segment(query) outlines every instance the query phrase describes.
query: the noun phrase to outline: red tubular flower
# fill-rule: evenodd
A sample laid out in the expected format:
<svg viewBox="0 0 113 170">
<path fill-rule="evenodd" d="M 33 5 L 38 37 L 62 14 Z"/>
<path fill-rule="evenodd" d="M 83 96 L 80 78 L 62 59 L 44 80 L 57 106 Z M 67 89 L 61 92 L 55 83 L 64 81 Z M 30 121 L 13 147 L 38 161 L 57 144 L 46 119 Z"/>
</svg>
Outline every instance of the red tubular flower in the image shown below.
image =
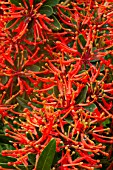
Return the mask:
<svg viewBox="0 0 113 170">
<path fill-rule="evenodd" d="M 35 35 L 39 36 L 37 37 L 44 40 L 45 38 L 45 31 L 51 32 L 51 31 L 46 24 L 47 22 L 48 24 L 53 22 L 53 20 L 49 18 L 44 14 L 40 14 L 39 10 L 41 6 L 42 6 L 44 2 L 39 3 L 36 5 L 34 5 L 34 1 L 30 1 L 29 3 L 30 7 L 30 10 L 27 3 L 25 2 L 27 1 L 23 1 L 23 6 L 22 3 L 20 7 L 16 7 L 15 5 L 11 4 L 10 8 L 10 12 L 6 12 L 7 9 L 5 8 L 3 8 L 4 13 L 7 18 L 8 21 L 12 21 L 13 19 L 17 19 L 16 20 L 11 27 L 6 28 L 8 29 L 12 27 L 14 29 L 11 30 L 16 33 L 16 34 L 13 39 L 14 42 L 18 40 L 19 39 L 21 39 L 24 34 L 28 31 L 28 25 L 32 19 L 33 23 L 34 21 L 35 26 L 33 32 L 34 30 Z M 20 22 L 19 26 L 15 29 L 13 27 L 14 26 L 18 23 L 18 21 L 22 19 L 24 16 L 25 18 L 25 20 Z M 35 39 L 35 44 L 36 42 L 36 37 Z"/>
<path fill-rule="evenodd" d="M 71 1 L 67 0 L 58 4 L 54 1 L 42 0 L 38 1 L 34 0 L 29 1 L 25 0 L 18 1 L 0 0 L 0 110 L 1 118 L 4 124 L 4 134 L 11 139 L 9 142 L 14 148 L 11 150 L 3 150 L 1 155 L 16 158 L 14 162 L 8 162 L 8 166 L 14 166 L 17 170 L 19 165 L 24 165 L 27 169 L 30 164 L 29 154 L 35 154 L 36 158 L 33 169 L 37 169 L 38 160 L 42 152 L 53 137 L 56 141 L 56 152 L 53 163 L 51 166 L 52 169 L 66 170 L 75 170 L 82 169 L 87 170 L 102 169 L 102 157 L 108 157 L 109 161 L 108 170 L 112 169 L 112 163 L 110 159 L 112 152 L 113 137 L 112 136 L 113 113 L 112 109 L 113 91 L 113 62 L 112 58 L 113 28 L 112 30 L 113 22 L 113 5 L 111 1 L 99 0 L 95 1 L 91 0 L 81 0 Z"/>
<path fill-rule="evenodd" d="M 104 98 L 102 98 L 102 100 L 106 109 L 109 110 L 112 108 L 113 105 L 111 100 L 110 104 L 109 102 L 108 104 Z"/>
<path fill-rule="evenodd" d="M 112 145 L 113 141 L 112 136 L 110 139 L 108 136 L 108 139 L 104 139 L 102 138 L 107 138 L 105 135 L 105 137 L 101 135 L 99 135 L 95 133 L 92 134 L 95 139 L 99 142 L 104 143 L 111 143 Z"/>
</svg>

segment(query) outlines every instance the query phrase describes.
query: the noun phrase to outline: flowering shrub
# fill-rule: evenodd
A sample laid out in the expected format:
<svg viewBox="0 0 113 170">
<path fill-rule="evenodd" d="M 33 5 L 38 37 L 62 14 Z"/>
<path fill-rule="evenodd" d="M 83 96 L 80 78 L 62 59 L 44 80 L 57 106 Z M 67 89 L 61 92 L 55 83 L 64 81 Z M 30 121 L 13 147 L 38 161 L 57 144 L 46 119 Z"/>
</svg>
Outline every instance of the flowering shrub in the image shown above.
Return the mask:
<svg viewBox="0 0 113 170">
<path fill-rule="evenodd" d="M 1 141 L 0 170 L 12 169 L 41 170 L 91 170 L 102 169 L 113 170 L 113 160 L 112 156 L 113 152 L 113 4 L 112 0 L 56 0 L 0 0 L 0 114 L 1 120 L 0 139 Z"/>
</svg>

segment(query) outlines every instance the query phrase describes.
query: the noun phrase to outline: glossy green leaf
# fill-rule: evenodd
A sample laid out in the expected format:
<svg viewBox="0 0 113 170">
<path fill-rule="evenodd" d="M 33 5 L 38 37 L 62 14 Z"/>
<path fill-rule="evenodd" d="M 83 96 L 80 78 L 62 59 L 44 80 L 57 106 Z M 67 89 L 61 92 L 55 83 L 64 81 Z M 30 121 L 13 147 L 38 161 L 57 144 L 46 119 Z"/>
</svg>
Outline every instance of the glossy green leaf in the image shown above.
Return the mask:
<svg viewBox="0 0 113 170">
<path fill-rule="evenodd" d="M 30 133 L 26 132 L 26 136 L 29 140 L 33 140 Z"/>
<path fill-rule="evenodd" d="M 32 110 L 32 109 L 29 105 L 28 107 L 28 103 L 27 105 L 28 101 L 20 97 L 18 97 L 16 98 L 21 107 L 25 108 L 29 108 L 27 109 Z"/>
<path fill-rule="evenodd" d="M 56 147 L 56 143 L 55 139 L 52 139 L 42 152 L 39 158 L 38 163 L 36 169 L 37 170 L 50 170 L 51 168 L 52 163 L 54 158 Z"/>
<path fill-rule="evenodd" d="M 111 54 L 108 54 L 105 56 L 105 60 L 111 59 L 112 61 L 112 57 L 113 58 Z"/>
<path fill-rule="evenodd" d="M 36 127 L 36 130 L 39 137 L 42 137 L 42 133 L 39 131 L 39 127 Z"/>
<path fill-rule="evenodd" d="M 14 146 L 13 148 L 12 144 L 13 143 L 9 144 L 0 143 L 0 152 L 1 154 L 2 150 L 14 150 Z"/>
<path fill-rule="evenodd" d="M 105 65 L 102 65 L 100 70 L 101 72 L 105 70 Z"/>
<path fill-rule="evenodd" d="M 40 71 L 40 67 L 36 65 L 32 65 L 25 68 L 28 70 L 30 70 L 36 72 Z"/>
<path fill-rule="evenodd" d="M 0 167 L 5 168 L 7 170 L 9 170 L 9 165 L 6 163 L 0 163 Z M 14 170 L 14 167 L 12 166 L 10 166 L 10 169 Z M 10 162 L 10 161 L 9 160 L 9 162 Z"/>
<path fill-rule="evenodd" d="M 60 0 L 47 0 L 45 3 L 45 5 L 54 6 L 58 4 Z"/>
<path fill-rule="evenodd" d="M 91 105 L 83 107 L 85 108 L 85 109 L 91 112 L 93 112 L 96 107 L 97 109 L 97 107 L 93 102 Z"/>
<path fill-rule="evenodd" d="M 47 5 L 45 5 L 41 7 L 39 11 L 41 14 L 46 14 L 47 16 L 51 16 L 53 13 L 53 8 L 52 10 L 51 6 Z"/>
<path fill-rule="evenodd" d="M 53 93 L 53 89 L 49 89 L 51 90 L 48 90 L 48 94 L 52 94 Z"/>
<path fill-rule="evenodd" d="M 36 159 L 36 154 L 28 154 L 28 158 L 29 162 L 33 165 L 35 165 Z"/>
<path fill-rule="evenodd" d="M 100 76 L 100 74 L 97 78 L 97 80 L 102 80 L 103 76 Z"/>
<path fill-rule="evenodd" d="M 87 84 L 81 91 L 79 95 L 76 99 L 76 103 L 79 104 L 77 103 L 81 103 L 85 101 L 88 89 L 88 88 Z"/>
<path fill-rule="evenodd" d="M 86 43 L 86 41 L 83 35 L 81 33 L 78 37 L 81 43 L 82 47 L 85 47 Z M 84 52 L 83 51 L 80 46 L 78 40 L 77 41 L 77 48 L 80 53 Z"/>
<path fill-rule="evenodd" d="M 19 165 L 18 168 L 20 168 L 22 170 L 26 170 L 26 167 L 23 165 Z M 27 168 L 29 170 L 33 170 L 34 166 L 33 168 L 33 165 L 28 165 Z"/>
<path fill-rule="evenodd" d="M 1 163 L 14 162 L 16 161 L 16 158 L 9 157 L 5 156 L 2 156 L 0 153 L 0 161 Z"/>
<path fill-rule="evenodd" d="M 101 59 L 94 59 L 89 61 L 92 63 L 95 63 L 99 61 Z M 95 56 L 96 56 L 96 55 L 95 54 Z"/>
<path fill-rule="evenodd" d="M 9 141 L 13 141 L 15 140 L 7 136 L 4 135 L 6 134 L 0 134 L 0 143 L 6 144 L 10 144 L 12 143 Z"/>
<path fill-rule="evenodd" d="M 102 123 L 104 127 L 109 127 L 109 126 L 111 122 L 109 118 L 107 119 Z"/>
<path fill-rule="evenodd" d="M 77 37 L 80 39 L 80 43 L 81 41 L 83 48 L 86 44 L 86 41 L 83 35 L 81 34 Z"/>
<path fill-rule="evenodd" d="M 54 21 L 51 26 L 51 29 L 56 30 L 60 30 L 61 28 L 61 24 L 60 23 L 55 16 L 52 16 L 54 20 Z"/>
<path fill-rule="evenodd" d="M 2 79 L 2 84 L 4 84 L 5 85 L 8 81 L 9 77 L 8 79 L 8 76 L 3 76 Z"/>
<path fill-rule="evenodd" d="M 6 24 L 6 28 L 10 27 L 16 20 L 17 19 L 13 19 Z"/>
<path fill-rule="evenodd" d="M 23 2 L 20 0 L 10 0 L 11 3 L 17 6 L 21 6 L 18 4 Z"/>
<path fill-rule="evenodd" d="M 75 19 L 71 18 L 71 22 L 75 25 L 77 25 L 77 23 Z"/>
<path fill-rule="evenodd" d="M 65 121 L 70 124 L 71 122 L 72 124 L 73 120 L 71 116 L 67 116 L 69 117 L 65 118 Z"/>
</svg>

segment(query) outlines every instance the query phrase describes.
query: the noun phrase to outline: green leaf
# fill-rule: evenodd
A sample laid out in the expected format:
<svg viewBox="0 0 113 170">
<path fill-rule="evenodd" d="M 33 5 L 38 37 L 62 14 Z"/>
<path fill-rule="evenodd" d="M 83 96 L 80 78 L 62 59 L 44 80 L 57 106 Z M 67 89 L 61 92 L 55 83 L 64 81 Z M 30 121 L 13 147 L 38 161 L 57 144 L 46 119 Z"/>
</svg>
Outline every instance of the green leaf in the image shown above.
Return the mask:
<svg viewBox="0 0 113 170">
<path fill-rule="evenodd" d="M 9 165 L 6 163 L 0 163 L 0 167 L 5 168 L 7 170 L 9 170 Z M 10 169 L 14 170 L 14 167 L 12 166 L 10 166 Z M 9 162 L 10 162 L 10 161 L 9 160 Z"/>
<path fill-rule="evenodd" d="M 110 54 L 108 54 L 105 56 L 105 60 L 112 59 L 112 55 Z"/>
<path fill-rule="evenodd" d="M 76 99 L 76 103 L 79 104 L 77 103 L 81 103 L 85 101 L 88 89 L 88 88 L 87 84 L 81 91 L 79 95 Z"/>
<path fill-rule="evenodd" d="M 0 166 L 6 169 L 7 170 L 9 170 L 9 165 L 6 163 L 0 163 Z M 23 165 L 16 166 L 22 170 L 26 170 L 26 167 L 24 165 Z M 33 166 L 31 165 L 29 165 L 27 166 L 28 170 L 33 170 Z M 14 170 L 15 168 L 12 166 L 10 166 L 10 169 Z M 10 160 L 9 162 L 11 162 Z"/>
<path fill-rule="evenodd" d="M 26 136 L 29 140 L 33 140 L 30 134 L 31 133 L 26 132 Z"/>
<path fill-rule="evenodd" d="M 3 76 L 2 79 L 2 84 L 4 84 L 5 85 L 8 81 L 8 76 Z"/>
<path fill-rule="evenodd" d="M 36 170 L 50 170 L 51 168 L 52 163 L 54 158 L 56 147 L 56 143 L 55 139 L 52 139 L 42 152 L 39 158 L 37 168 L 36 166 Z"/>
<path fill-rule="evenodd" d="M 30 70 L 36 72 L 40 71 L 40 67 L 36 65 L 32 65 L 25 68 L 28 70 Z"/>
<path fill-rule="evenodd" d="M 42 137 L 42 133 L 39 131 L 39 127 L 36 127 L 36 130 L 39 137 Z"/>
<path fill-rule="evenodd" d="M 36 4 L 41 2 L 41 0 L 34 0 L 34 4 L 36 5 Z"/>
<path fill-rule="evenodd" d="M 89 61 L 92 63 L 94 63 L 100 60 L 101 59 L 94 59 Z M 96 55 L 95 54 L 95 56 L 96 56 Z"/>
<path fill-rule="evenodd" d="M 34 107 L 35 106 L 38 108 L 43 108 L 43 105 L 41 104 L 32 103 Z"/>
<path fill-rule="evenodd" d="M 81 42 L 83 47 L 85 47 L 86 43 L 86 41 L 83 35 L 81 34 L 77 37 L 80 39 L 80 43 Z"/>
<path fill-rule="evenodd" d="M 85 109 L 91 112 L 93 112 L 96 107 L 97 109 L 97 107 L 93 102 L 91 105 L 83 107 L 85 108 Z"/>
<path fill-rule="evenodd" d="M 53 92 L 56 97 L 58 98 L 59 92 L 58 87 L 56 86 L 53 87 Z"/>
<path fill-rule="evenodd" d="M 17 6 L 21 6 L 18 4 L 23 2 L 20 0 L 10 0 L 11 3 Z"/>
<path fill-rule="evenodd" d="M 16 158 L 9 157 L 7 156 L 2 156 L 0 153 L 0 162 L 4 163 L 11 162 L 15 162 L 16 160 Z"/>
<path fill-rule="evenodd" d="M 81 33 L 78 37 L 80 41 L 82 46 L 85 47 L 86 43 L 86 41 L 83 35 Z M 80 53 L 84 52 L 83 51 L 80 46 L 77 40 L 77 48 Z"/>
<path fill-rule="evenodd" d="M 48 94 L 52 94 L 53 93 L 53 89 L 49 89 L 51 90 L 48 90 Z"/>
<path fill-rule="evenodd" d="M 74 121 L 73 120 L 71 116 L 69 114 L 69 116 L 65 118 L 65 121 L 70 124 Z"/>
<path fill-rule="evenodd" d="M 20 97 L 18 97 L 16 98 L 21 107 L 25 108 L 29 108 L 27 109 L 32 110 L 32 109 L 29 105 L 28 107 L 28 103 L 27 105 L 28 101 Z"/>
<path fill-rule="evenodd" d="M 13 143 L 9 144 L 0 143 L 0 152 L 1 154 L 2 150 L 14 150 L 15 149 L 12 145 L 12 144 Z"/>
<path fill-rule="evenodd" d="M 75 19 L 71 18 L 71 22 L 76 25 L 77 25 L 77 23 Z"/>
<path fill-rule="evenodd" d="M 45 5 L 54 6 L 58 4 L 60 0 L 48 0 L 44 3 Z"/>
<path fill-rule="evenodd" d="M 61 24 L 60 23 L 54 15 L 52 16 L 54 20 L 54 21 L 50 27 L 52 28 L 50 29 L 56 30 L 60 30 L 61 28 Z"/>
<path fill-rule="evenodd" d="M 4 135 L 6 134 L 0 134 L 0 143 L 6 144 L 10 144 L 12 143 L 9 141 L 13 141 L 15 140 L 7 136 Z"/>
<path fill-rule="evenodd" d="M 29 162 L 33 165 L 35 165 L 36 159 L 36 154 L 28 154 L 28 158 Z"/>
<path fill-rule="evenodd" d="M 107 119 L 102 123 L 104 127 L 109 127 L 109 126 L 111 122 L 109 118 Z"/>
<path fill-rule="evenodd" d="M 10 27 L 16 20 L 17 19 L 13 19 L 6 24 L 6 28 Z"/>
<path fill-rule="evenodd" d="M 101 72 L 105 70 L 105 65 L 102 65 L 100 70 Z"/>
<path fill-rule="evenodd" d="M 100 74 L 97 78 L 97 80 L 102 80 L 103 76 L 100 76 Z"/>
<path fill-rule="evenodd" d="M 47 16 L 51 16 L 53 13 L 53 8 L 52 10 L 51 6 L 45 5 L 41 7 L 39 11 L 41 14 L 46 14 Z"/>
<path fill-rule="evenodd" d="M 26 167 L 23 165 L 19 165 L 18 168 L 20 168 L 22 170 L 26 170 Z M 33 165 L 28 165 L 27 168 L 29 170 L 33 170 L 34 166 L 33 168 Z"/>
</svg>

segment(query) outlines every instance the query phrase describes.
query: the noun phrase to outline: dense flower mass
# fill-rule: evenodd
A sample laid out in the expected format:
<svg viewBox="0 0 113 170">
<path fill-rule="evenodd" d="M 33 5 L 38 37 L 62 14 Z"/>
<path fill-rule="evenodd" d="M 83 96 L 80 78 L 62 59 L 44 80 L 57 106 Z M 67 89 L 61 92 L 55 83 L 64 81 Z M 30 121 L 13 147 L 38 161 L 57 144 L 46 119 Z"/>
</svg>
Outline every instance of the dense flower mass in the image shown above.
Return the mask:
<svg viewBox="0 0 113 170">
<path fill-rule="evenodd" d="M 15 168 L 19 170 L 23 168 L 27 169 L 42 170 L 40 166 L 40 161 L 47 149 L 54 139 L 56 143 L 55 148 L 55 155 L 50 166 L 47 170 L 72 170 L 90 170 L 103 169 L 112 170 L 113 166 L 113 160 L 112 156 L 113 152 L 113 2 L 109 0 L 44 0 L 0 0 L 0 115 L 2 127 L 0 130 L 0 138 L 4 141 L 1 146 L 0 170 Z M 6 157 L 7 162 L 3 163 L 1 160 Z M 46 159 L 52 159 L 51 153 Z"/>
</svg>

